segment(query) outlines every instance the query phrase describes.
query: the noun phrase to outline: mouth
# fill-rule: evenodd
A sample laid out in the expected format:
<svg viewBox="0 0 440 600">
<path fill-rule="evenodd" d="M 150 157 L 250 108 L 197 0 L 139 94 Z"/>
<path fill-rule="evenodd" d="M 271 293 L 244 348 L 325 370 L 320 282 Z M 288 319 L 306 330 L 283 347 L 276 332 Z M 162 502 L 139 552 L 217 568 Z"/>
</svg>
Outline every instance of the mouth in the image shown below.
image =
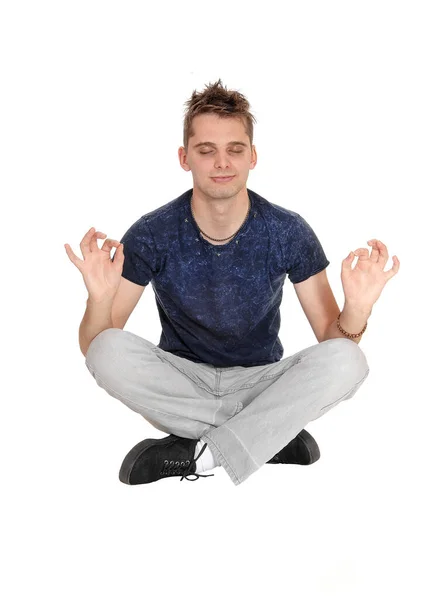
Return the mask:
<svg viewBox="0 0 440 600">
<path fill-rule="evenodd" d="M 213 181 L 220 183 L 231 181 L 234 177 L 235 176 L 230 176 L 228 177 L 212 177 Z"/>
</svg>

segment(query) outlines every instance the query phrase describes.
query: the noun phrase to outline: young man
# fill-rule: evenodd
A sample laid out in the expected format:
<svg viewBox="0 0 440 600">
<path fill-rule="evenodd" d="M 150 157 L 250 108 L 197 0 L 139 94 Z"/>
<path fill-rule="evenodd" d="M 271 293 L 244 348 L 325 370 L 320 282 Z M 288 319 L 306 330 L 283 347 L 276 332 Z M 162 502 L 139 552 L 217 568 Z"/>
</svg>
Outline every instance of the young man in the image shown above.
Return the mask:
<svg viewBox="0 0 440 600">
<path fill-rule="evenodd" d="M 120 242 L 107 239 L 99 250 L 96 239 L 107 235 L 90 229 L 80 244 L 85 260 L 81 262 L 66 245 L 69 256 L 82 272 L 90 296 L 80 329 L 80 344 L 88 368 L 99 386 L 170 436 L 140 441 L 127 455 L 120 468 L 120 481 L 131 485 L 151 482 L 170 476 L 189 477 L 222 465 L 236 486 L 266 463 L 312 464 L 320 457 L 319 445 L 303 427 L 355 393 L 369 373 L 368 363 L 358 344 L 382 285 L 384 249 L 374 240 L 372 256 L 365 248 L 356 250 L 362 270 L 361 278 L 351 276 L 351 253 L 343 263 L 344 307 L 341 313 L 324 272 L 329 262 L 313 229 L 298 213 L 270 202 L 246 186 L 249 172 L 258 163 L 253 138 L 253 120 L 246 97 L 222 87 L 220 80 L 189 99 L 184 124 L 184 144 L 178 151 L 181 168 L 192 173 L 193 187 L 175 199 L 139 218 L 126 232 Z M 283 347 L 279 338 L 281 291 L 287 273 L 319 343 L 282 360 Z M 122 329 L 151 280 L 163 331 L 158 345 Z M 111 247 L 118 248 L 110 260 Z"/>
</svg>

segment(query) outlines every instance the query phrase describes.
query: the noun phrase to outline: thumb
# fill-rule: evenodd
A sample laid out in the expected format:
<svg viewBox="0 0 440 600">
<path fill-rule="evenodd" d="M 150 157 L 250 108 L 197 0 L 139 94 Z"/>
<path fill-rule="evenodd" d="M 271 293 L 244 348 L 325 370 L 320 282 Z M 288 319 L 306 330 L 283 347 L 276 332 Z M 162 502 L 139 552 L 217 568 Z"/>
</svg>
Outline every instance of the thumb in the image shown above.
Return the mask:
<svg viewBox="0 0 440 600">
<path fill-rule="evenodd" d="M 113 262 L 120 264 L 124 262 L 123 245 L 123 243 L 120 243 L 115 252 L 113 258 Z"/>
</svg>

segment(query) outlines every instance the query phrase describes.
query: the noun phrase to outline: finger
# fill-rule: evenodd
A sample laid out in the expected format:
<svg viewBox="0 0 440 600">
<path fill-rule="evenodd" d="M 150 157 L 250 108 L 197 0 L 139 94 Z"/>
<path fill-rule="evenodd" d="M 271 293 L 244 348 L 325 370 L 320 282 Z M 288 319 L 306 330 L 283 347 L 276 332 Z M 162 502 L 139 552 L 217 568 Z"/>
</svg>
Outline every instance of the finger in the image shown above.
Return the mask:
<svg viewBox="0 0 440 600">
<path fill-rule="evenodd" d="M 90 241 L 90 245 L 89 246 L 92 252 L 94 251 L 98 251 L 99 249 L 97 242 L 98 237 L 102 239 L 106 237 L 106 234 L 103 233 L 99 231 L 95 231 Z"/>
<path fill-rule="evenodd" d="M 77 257 L 73 251 L 72 250 L 69 244 L 64 244 L 65 249 L 68 256 L 72 263 L 79 268 L 81 267 L 79 265 L 83 263 L 83 261 Z"/>
<path fill-rule="evenodd" d="M 373 262 L 377 262 L 380 254 L 376 239 L 372 239 L 367 242 L 368 245 L 372 246 L 372 251 L 370 257 L 371 261 Z"/>
<path fill-rule="evenodd" d="M 111 259 L 112 262 L 117 264 L 118 266 L 122 265 L 124 261 L 123 248 L 123 244 L 119 242 L 119 246 L 116 249 L 116 250 Z"/>
<path fill-rule="evenodd" d="M 369 253 L 368 249 L 364 248 L 358 248 L 354 253 L 358 258 L 359 260 L 364 261 L 369 259 Z"/>
<path fill-rule="evenodd" d="M 351 269 L 351 265 L 353 261 L 354 257 L 353 251 L 352 253 L 351 250 L 349 254 L 342 262 L 342 269 Z"/>
<path fill-rule="evenodd" d="M 104 243 L 101 249 L 102 250 L 111 251 L 111 248 L 116 247 L 118 247 L 120 244 L 121 243 L 117 240 L 109 238 L 107 238 Z"/>
<path fill-rule="evenodd" d="M 387 262 L 389 257 L 388 252 L 386 245 L 381 242 L 380 240 L 374 239 L 373 240 L 369 240 L 374 243 L 374 245 L 376 261 L 384 268 L 386 263 Z"/>
<path fill-rule="evenodd" d="M 84 259 L 91 253 L 90 242 L 95 232 L 95 230 L 93 226 L 85 235 L 80 243 L 81 252 L 82 252 Z"/>
<path fill-rule="evenodd" d="M 124 244 L 120 243 L 116 250 L 113 259 L 114 257 L 114 262 L 119 266 L 121 266 L 124 262 L 123 245 Z"/>
<path fill-rule="evenodd" d="M 377 240 L 379 250 L 379 254 L 378 263 L 384 268 L 388 260 L 389 256 L 388 251 L 386 245 L 381 242 L 381 241 Z"/>
<path fill-rule="evenodd" d="M 392 257 L 393 261 L 393 266 L 389 270 L 384 273 L 387 277 L 386 281 L 387 281 L 393 277 L 399 270 L 400 266 L 400 262 L 397 257 L 398 256 L 394 256 Z"/>
</svg>

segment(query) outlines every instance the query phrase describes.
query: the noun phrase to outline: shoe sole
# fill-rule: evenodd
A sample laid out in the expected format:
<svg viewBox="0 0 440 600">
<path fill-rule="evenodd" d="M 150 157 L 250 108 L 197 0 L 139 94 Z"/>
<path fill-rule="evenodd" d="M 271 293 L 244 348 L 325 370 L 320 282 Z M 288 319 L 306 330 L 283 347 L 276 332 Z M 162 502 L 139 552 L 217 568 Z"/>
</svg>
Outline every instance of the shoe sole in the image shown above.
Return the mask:
<svg viewBox="0 0 440 600">
<path fill-rule="evenodd" d="M 130 478 L 131 473 L 136 462 L 139 457 L 145 450 L 154 445 L 164 445 L 170 442 L 173 438 L 177 437 L 172 434 L 163 438 L 153 439 L 145 439 L 134 446 L 126 456 L 121 466 L 119 473 L 119 480 L 123 483 L 131 485 Z"/>
<path fill-rule="evenodd" d="M 317 461 L 320 457 L 320 450 L 316 441 L 311 434 L 309 434 L 306 430 L 302 430 L 297 436 L 302 440 L 308 449 L 310 463 L 309 461 L 307 464 L 311 464 Z"/>
</svg>

